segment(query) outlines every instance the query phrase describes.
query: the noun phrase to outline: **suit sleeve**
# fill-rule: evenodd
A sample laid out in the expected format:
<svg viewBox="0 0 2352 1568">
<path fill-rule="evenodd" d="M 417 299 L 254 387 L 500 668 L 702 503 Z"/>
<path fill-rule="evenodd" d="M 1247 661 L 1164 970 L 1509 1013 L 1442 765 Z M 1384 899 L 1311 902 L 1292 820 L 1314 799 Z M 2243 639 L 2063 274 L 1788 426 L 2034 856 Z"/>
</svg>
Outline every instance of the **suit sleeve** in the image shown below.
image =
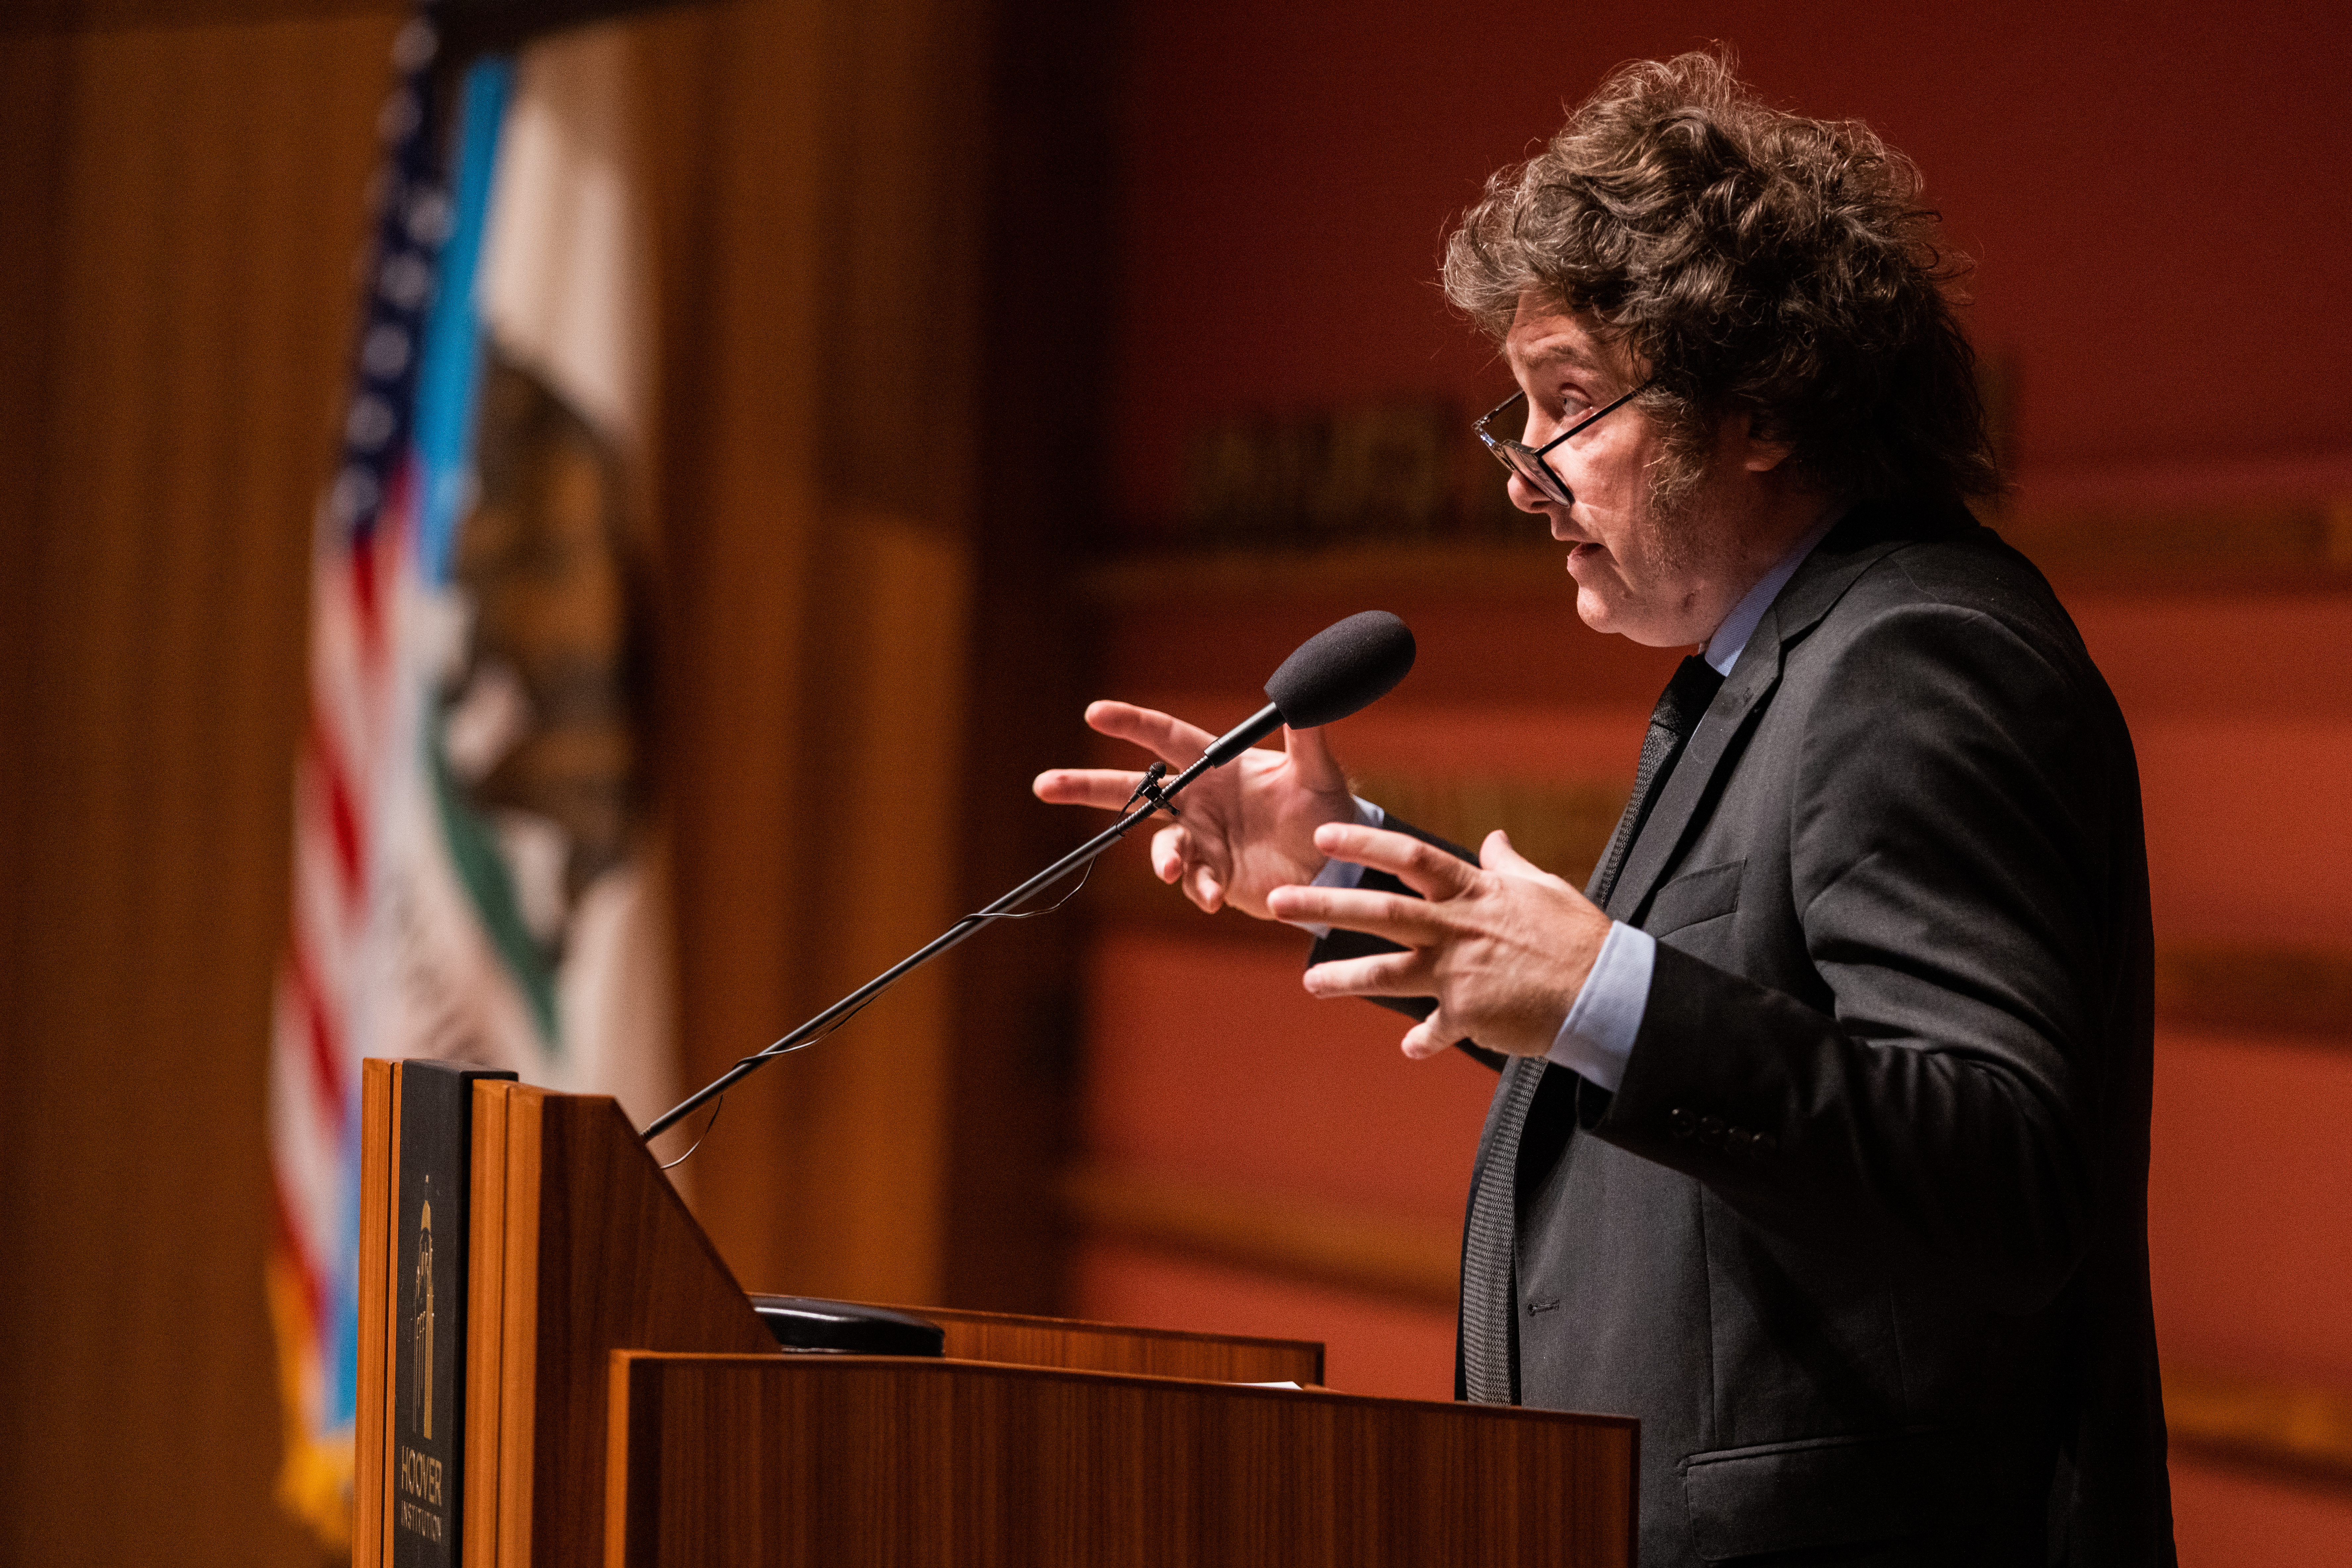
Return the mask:
<svg viewBox="0 0 2352 1568">
<path fill-rule="evenodd" d="M 2137 844 L 2137 778 L 2121 721 L 2087 659 L 2036 646 L 1982 612 L 1916 603 L 1882 613 L 1837 648 L 1803 718 L 1788 809 L 1791 893 L 1808 958 L 1835 1003 L 1826 1013 L 1661 944 L 1646 1009 L 1618 1092 L 1591 1127 L 1596 1136 L 1700 1178 L 1751 1222 L 1806 1244 L 1873 1259 L 2009 1311 L 2033 1311 L 2055 1295 L 2082 1255 L 2095 1204 L 2101 1096 L 2111 1091 L 2114 1020 L 2129 919 L 2137 913 L 2122 846 Z"/>
</svg>

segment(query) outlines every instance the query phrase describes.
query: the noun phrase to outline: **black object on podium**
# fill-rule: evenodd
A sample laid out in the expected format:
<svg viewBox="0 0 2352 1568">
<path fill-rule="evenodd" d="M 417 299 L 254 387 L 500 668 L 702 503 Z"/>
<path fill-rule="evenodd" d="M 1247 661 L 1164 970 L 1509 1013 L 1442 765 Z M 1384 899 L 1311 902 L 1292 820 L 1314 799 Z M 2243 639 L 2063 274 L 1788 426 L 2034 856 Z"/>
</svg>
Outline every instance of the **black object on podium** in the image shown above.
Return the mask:
<svg viewBox="0 0 2352 1568">
<path fill-rule="evenodd" d="M 940 1357 L 944 1353 L 944 1330 L 940 1325 L 916 1315 L 886 1308 L 815 1298 L 753 1293 L 748 1299 L 782 1349 L 792 1352 Z"/>
</svg>

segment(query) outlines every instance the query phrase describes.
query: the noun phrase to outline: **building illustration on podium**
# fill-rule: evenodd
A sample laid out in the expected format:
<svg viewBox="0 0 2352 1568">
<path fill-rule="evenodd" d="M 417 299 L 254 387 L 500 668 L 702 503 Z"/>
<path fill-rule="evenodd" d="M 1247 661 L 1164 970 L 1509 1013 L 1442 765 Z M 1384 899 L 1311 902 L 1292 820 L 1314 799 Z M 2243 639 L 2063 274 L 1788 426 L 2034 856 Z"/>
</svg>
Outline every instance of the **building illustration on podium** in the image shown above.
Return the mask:
<svg viewBox="0 0 2352 1568">
<path fill-rule="evenodd" d="M 411 1396 L 411 1424 L 418 1436 L 429 1442 L 434 1436 L 433 1380 L 435 1313 L 431 1203 L 429 1198 L 421 1205 L 412 1308 L 413 1364 Z"/>
</svg>

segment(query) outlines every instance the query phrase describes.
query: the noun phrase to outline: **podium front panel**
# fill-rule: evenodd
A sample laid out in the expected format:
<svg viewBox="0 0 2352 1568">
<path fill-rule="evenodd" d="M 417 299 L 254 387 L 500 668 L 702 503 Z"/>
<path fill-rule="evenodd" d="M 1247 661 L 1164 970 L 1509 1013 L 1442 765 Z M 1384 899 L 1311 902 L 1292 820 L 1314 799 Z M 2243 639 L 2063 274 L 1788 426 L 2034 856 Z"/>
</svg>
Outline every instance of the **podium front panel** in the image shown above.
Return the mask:
<svg viewBox="0 0 2352 1568">
<path fill-rule="evenodd" d="M 573 1568 L 577 1564 L 1631 1564 L 1637 1424 L 1621 1418 L 1239 1386 L 1244 1381 L 1320 1380 L 1320 1344 L 921 1308 L 945 1327 L 950 1360 L 781 1355 L 733 1278 L 612 1100 L 484 1079 L 471 1087 L 467 1222 L 435 1247 L 466 1246 L 462 1505 L 456 1554 L 464 1568 Z M 423 1216 L 400 1214 L 405 1065 L 364 1064 L 355 1568 L 387 1568 L 397 1553 L 399 1434 L 422 1410 L 394 1379 L 397 1339 L 416 1332 L 417 1269 L 396 1267 L 400 1241 Z M 436 1263 L 434 1334 L 454 1332 Z"/>
<path fill-rule="evenodd" d="M 1218 1567 L 1437 1568 L 1444 1564 L 1626 1568 L 1633 1562 L 1637 1424 L 1628 1419 L 989 1363 L 837 1356 L 751 1357 L 620 1352 L 613 1357 L 604 1533 L 607 1568 L 847 1568 L 918 1563 L 974 1568 Z"/>
</svg>

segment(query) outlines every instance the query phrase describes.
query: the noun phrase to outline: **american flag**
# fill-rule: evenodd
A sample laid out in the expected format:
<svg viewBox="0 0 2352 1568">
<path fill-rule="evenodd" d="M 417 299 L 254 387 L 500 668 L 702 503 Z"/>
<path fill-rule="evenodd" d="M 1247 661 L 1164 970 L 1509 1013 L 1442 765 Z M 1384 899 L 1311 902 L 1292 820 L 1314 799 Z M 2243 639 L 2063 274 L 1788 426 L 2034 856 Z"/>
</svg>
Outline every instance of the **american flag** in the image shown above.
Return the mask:
<svg viewBox="0 0 2352 1568">
<path fill-rule="evenodd" d="M 274 997 L 268 1125 L 277 1212 L 268 1290 L 279 1348 L 286 1449 L 279 1500 L 330 1542 L 349 1540 L 356 1363 L 356 1261 L 359 1211 L 359 1058 L 354 1001 L 364 979 L 376 795 L 396 728 L 392 588 L 416 529 L 422 478 L 415 441 L 426 336 L 455 215 L 442 164 L 435 95 L 438 32 L 429 3 L 399 31 L 392 55 L 397 79 L 380 114 L 381 159 L 371 194 L 374 222 L 363 257 L 366 304 L 354 352 L 337 469 L 319 509 L 314 540 L 308 721 L 296 763 L 290 929 Z"/>
<path fill-rule="evenodd" d="M 382 115 L 383 154 L 339 463 L 319 509 L 314 548 L 309 721 L 296 769 L 292 918 L 275 1005 L 269 1124 L 278 1223 L 268 1279 L 287 1415 L 281 1500 L 333 1542 L 349 1531 L 356 1371 L 360 1063 L 362 1057 L 457 1058 L 517 1070 L 527 1083 L 614 1095 L 642 1117 L 669 1099 L 666 920 L 627 681 L 639 635 L 631 616 L 576 613 L 634 602 L 625 476 L 641 422 L 645 273 L 626 169 L 606 155 L 628 99 L 625 47 L 590 29 L 446 69 L 429 5 L 399 35 L 396 85 Z M 433 101 L 436 82 L 462 82 L 445 113 Z"/>
</svg>

